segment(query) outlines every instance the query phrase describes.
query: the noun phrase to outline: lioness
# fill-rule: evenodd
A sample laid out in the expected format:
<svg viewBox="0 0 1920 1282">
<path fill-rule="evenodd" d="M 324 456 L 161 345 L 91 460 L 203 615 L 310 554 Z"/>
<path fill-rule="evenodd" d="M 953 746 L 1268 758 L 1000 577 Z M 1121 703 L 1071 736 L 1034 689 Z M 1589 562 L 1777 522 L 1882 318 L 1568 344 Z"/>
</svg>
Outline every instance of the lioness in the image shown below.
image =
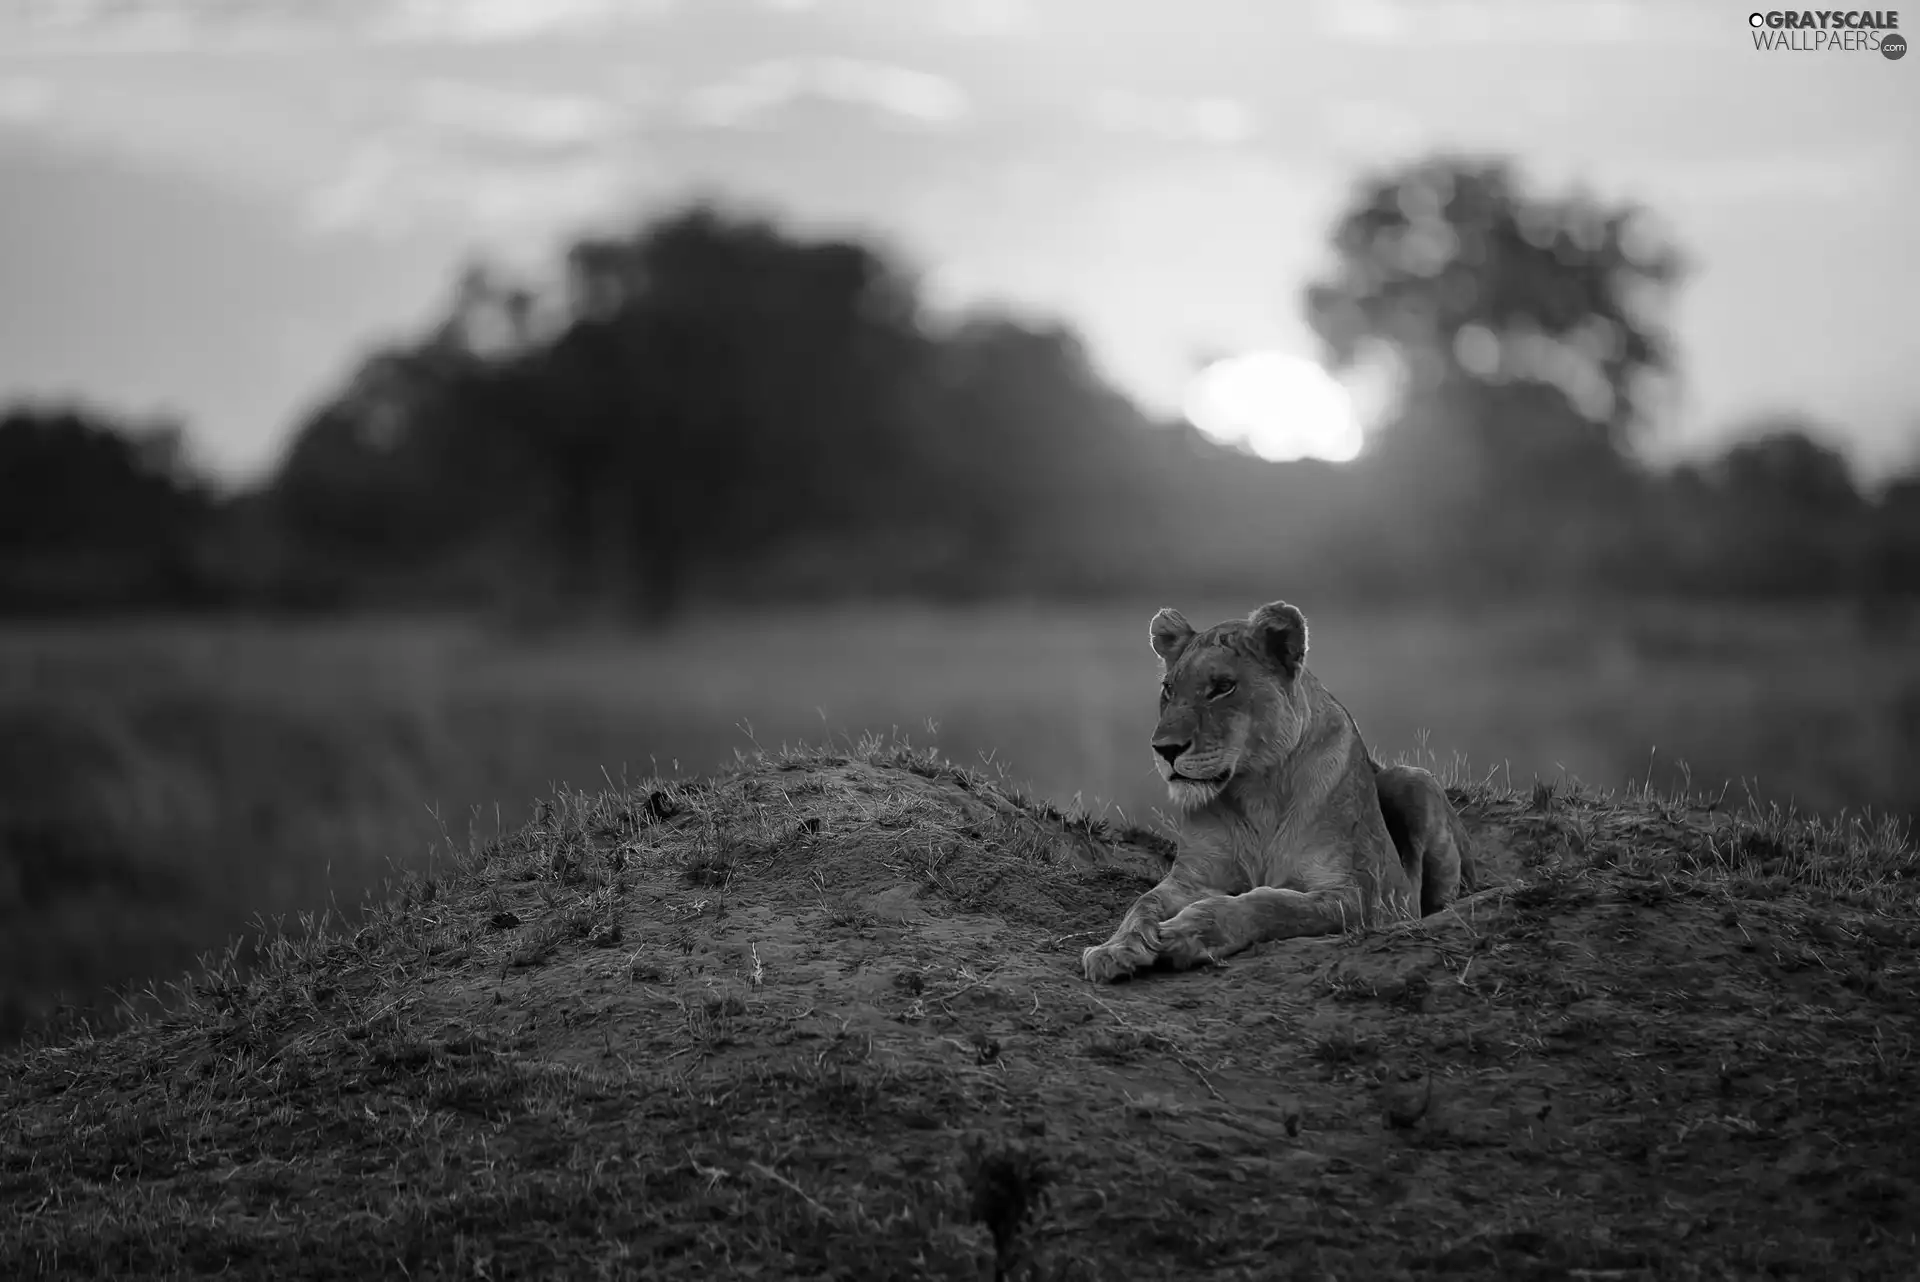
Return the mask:
<svg viewBox="0 0 1920 1282">
<path fill-rule="evenodd" d="M 1180 969 L 1233 954 L 1258 942 L 1341 932 L 1343 928 L 1435 912 L 1475 881 L 1469 839 L 1437 780 L 1427 770 L 1378 764 L 1364 746 L 1353 718 L 1304 666 L 1308 637 L 1305 617 L 1292 605 L 1273 601 L 1249 616 L 1196 632 L 1178 611 L 1163 608 L 1150 623 L 1151 646 L 1163 662 L 1159 717 L 1152 741 L 1158 768 L 1185 820 L 1177 859 L 1164 878 L 1135 902 L 1107 942 L 1083 950 L 1083 973 L 1094 982 L 1112 981 L 1163 958 Z"/>
</svg>

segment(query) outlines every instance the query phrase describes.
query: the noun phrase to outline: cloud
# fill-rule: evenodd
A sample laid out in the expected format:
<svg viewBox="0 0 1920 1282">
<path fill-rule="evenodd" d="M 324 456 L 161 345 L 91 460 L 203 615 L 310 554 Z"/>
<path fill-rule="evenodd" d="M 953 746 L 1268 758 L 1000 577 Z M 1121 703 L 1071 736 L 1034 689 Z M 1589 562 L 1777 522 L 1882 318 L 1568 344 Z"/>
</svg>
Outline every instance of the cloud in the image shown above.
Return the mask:
<svg viewBox="0 0 1920 1282">
<path fill-rule="evenodd" d="M 1363 43 L 1398 43 L 1411 39 L 1415 18 L 1405 7 L 1391 0 L 1324 0 L 1315 11 L 1316 26 L 1321 35 L 1341 40 Z"/>
<path fill-rule="evenodd" d="M 381 138 L 362 145 L 337 177 L 317 187 L 308 201 L 305 223 L 309 230 L 325 233 L 352 231 L 398 237 L 434 223 L 454 231 L 459 237 L 506 243 L 540 239 L 602 217 L 627 203 L 638 186 L 634 167 L 615 156 L 602 154 L 566 156 L 533 161 L 473 160 Z"/>
<path fill-rule="evenodd" d="M 168 60 L 135 76 L 118 75 L 116 67 L 57 61 L 32 76 L 0 77 L 0 125 L 29 130 L 62 149 L 206 176 L 228 187 L 284 201 L 308 232 L 366 231 L 394 235 L 425 228 L 452 238 L 529 236 L 544 240 L 617 209 L 634 191 L 638 137 L 650 106 L 634 85 L 606 85 L 604 95 L 567 89 L 537 90 L 512 79 L 384 76 L 281 77 L 235 60 L 221 76 Z"/>
<path fill-rule="evenodd" d="M 970 97 L 956 84 L 938 75 L 913 69 L 844 58 L 777 59 L 760 62 L 690 92 L 683 101 L 684 114 L 693 124 L 729 129 L 761 123 L 784 108 L 810 97 L 876 109 L 884 114 L 924 126 L 951 126 L 971 112 Z"/>
<path fill-rule="evenodd" d="M 1409 108 L 1375 99 L 1338 99 L 1326 103 L 1321 107 L 1320 136 L 1335 153 L 1367 161 L 1398 157 L 1420 150 L 1432 140 L 1433 124 Z"/>
<path fill-rule="evenodd" d="M 1591 44 L 1711 40 L 1724 29 L 1730 39 L 1738 39 L 1745 17 L 1675 2 L 1657 6 L 1638 0 L 1345 0 L 1318 0 L 1313 13 L 1318 34 L 1346 43 L 1398 45 L 1521 44 Z"/>
<path fill-rule="evenodd" d="M 1810 206 L 1864 206 L 1896 200 L 1908 179 L 1906 151 L 1898 141 L 1796 148 L 1758 139 L 1740 150 L 1713 155 L 1637 152 L 1598 154 L 1559 150 L 1530 157 L 1526 170 L 1532 187 L 1545 192 L 1581 187 L 1647 203 L 1651 209 L 1698 212 L 1708 206 L 1716 219 L 1730 212 L 1719 205 L 1771 213 Z"/>
<path fill-rule="evenodd" d="M 281 192 L 311 181 L 317 164 L 342 145 L 331 122 L 299 93 L 260 94 L 193 70 L 139 79 L 114 74 L 117 68 L 70 63 L 49 65 L 45 75 L 17 83 L 0 115 L 61 150 L 206 176 L 240 188 Z"/>
<path fill-rule="evenodd" d="M 40 123 L 51 117 L 57 96 L 53 85 L 46 80 L 32 77 L 0 78 L 0 124 L 17 126 Z"/>
<path fill-rule="evenodd" d="M 938 0 L 933 6 L 939 25 L 952 34 L 981 37 L 1006 37 L 1027 34 L 1035 29 L 1037 22 L 1035 7 L 1030 0 Z"/>
<path fill-rule="evenodd" d="M 637 21 L 652 22 L 670 14 L 678 7 L 677 0 L 401 0 L 373 26 L 371 34 L 390 40 L 488 43 L 572 34 Z"/>
<path fill-rule="evenodd" d="M 133 53 L 174 52 L 195 48 L 201 24 L 191 6 L 117 9 L 84 2 L 39 7 L 30 5 L 0 17 L 0 47 L 21 52 L 100 53 Z"/>
<path fill-rule="evenodd" d="M 617 136 L 629 124 L 628 115 L 613 103 L 586 95 L 531 92 L 464 81 L 436 79 L 418 85 L 414 93 L 414 118 L 421 127 L 449 138 L 467 138 L 532 150 L 570 150 L 602 144 Z"/>
<path fill-rule="evenodd" d="M 1794 203 L 1845 203 L 1863 200 L 1890 189 L 1900 171 L 1904 153 L 1898 144 L 1889 143 L 1876 146 L 1864 145 L 1827 150 L 1732 156 L 1688 163 L 1667 162 L 1646 167 L 1646 180 L 1664 189 L 1701 201 L 1741 205 L 1763 202 Z"/>
<path fill-rule="evenodd" d="M 1171 142 L 1232 146 L 1248 142 L 1258 133 L 1258 124 L 1250 108 L 1236 100 L 1223 97 L 1173 98 L 1144 95 L 1124 90 L 1109 89 L 1099 92 L 1085 104 L 1085 114 L 1096 126 L 1115 132 L 1147 135 Z"/>
<path fill-rule="evenodd" d="M 654 23 L 678 9 L 681 0 L 244 0 L 144 0 L 136 5 L 95 0 L 44 0 L 0 10 L 0 48 L 11 52 L 103 55 L 311 48 L 369 39 L 397 43 L 499 43 L 578 34 L 626 25 Z"/>
<path fill-rule="evenodd" d="M 396 235 L 426 224 L 438 224 L 495 239 L 549 235 L 606 214 L 632 194 L 636 170 L 628 143 L 641 122 L 632 106 L 613 99 L 574 93 L 544 92 L 437 77 L 420 81 L 361 117 L 357 138 L 332 174 L 308 189 L 306 225 L 315 231 L 365 230 Z"/>
</svg>

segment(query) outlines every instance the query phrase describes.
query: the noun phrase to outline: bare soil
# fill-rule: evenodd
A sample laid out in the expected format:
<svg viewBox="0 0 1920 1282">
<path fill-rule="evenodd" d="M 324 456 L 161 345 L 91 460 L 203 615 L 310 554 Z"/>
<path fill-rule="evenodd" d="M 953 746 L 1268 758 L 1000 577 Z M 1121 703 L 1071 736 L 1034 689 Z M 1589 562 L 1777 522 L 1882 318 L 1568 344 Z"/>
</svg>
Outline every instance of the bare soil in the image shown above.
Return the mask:
<svg viewBox="0 0 1920 1282">
<path fill-rule="evenodd" d="M 532 825 L 408 886 L 355 930 L 306 922 L 250 975 L 213 965 L 168 1013 L 97 1038 L 70 1033 L 0 1063 L 0 1276 L 934 1278 L 1887 1278 L 1920 1276 L 1920 1135 L 1913 1040 L 1920 1029 L 1920 867 L 1899 835 L 1640 797 L 1454 788 L 1489 887 L 1437 916 L 1397 928 L 1259 947 L 1213 969 L 1090 986 L 1077 964 L 1171 856 L 1166 838 L 1025 802 L 994 781 L 926 754 L 873 745 L 763 757 L 724 778 L 555 797 Z"/>
</svg>

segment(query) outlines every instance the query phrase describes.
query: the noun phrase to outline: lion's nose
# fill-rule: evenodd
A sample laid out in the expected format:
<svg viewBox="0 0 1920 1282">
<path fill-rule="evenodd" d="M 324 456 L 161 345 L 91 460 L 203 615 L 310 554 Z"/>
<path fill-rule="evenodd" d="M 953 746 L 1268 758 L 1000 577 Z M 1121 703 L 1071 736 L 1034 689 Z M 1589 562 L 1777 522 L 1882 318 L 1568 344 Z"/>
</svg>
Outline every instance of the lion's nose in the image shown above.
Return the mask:
<svg viewBox="0 0 1920 1282">
<path fill-rule="evenodd" d="M 1175 742 L 1169 742 L 1155 741 L 1152 746 L 1156 752 L 1160 755 L 1171 765 L 1188 749 L 1190 743 L 1185 741 Z"/>
</svg>

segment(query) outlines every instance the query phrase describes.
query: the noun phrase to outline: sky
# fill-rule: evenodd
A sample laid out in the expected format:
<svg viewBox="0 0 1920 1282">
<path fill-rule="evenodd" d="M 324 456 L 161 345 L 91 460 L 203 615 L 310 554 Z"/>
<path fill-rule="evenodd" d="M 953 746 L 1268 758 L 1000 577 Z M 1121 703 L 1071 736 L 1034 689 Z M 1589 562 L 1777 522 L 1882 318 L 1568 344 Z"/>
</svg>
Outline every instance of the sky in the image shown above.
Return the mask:
<svg viewBox="0 0 1920 1282">
<path fill-rule="evenodd" d="M 1671 318 L 1684 380 L 1649 441 L 1656 455 L 1699 453 L 1770 411 L 1811 415 L 1868 475 L 1920 461 L 1920 253 L 1920 56 L 1755 50 L 1745 6 L 1719 0 L 311 0 L 9 0 L 0 7 L 0 398 L 78 396 L 123 413 L 180 415 L 202 463 L 238 480 L 272 466 L 304 413 L 336 387 L 375 343 L 415 333 L 448 298 L 457 266 L 478 252 L 539 271 L 574 233 L 631 224 L 696 196 L 730 197 L 806 230 L 860 230 L 903 255 L 939 302 L 997 301 L 1068 320 L 1085 336 L 1104 373 L 1156 414 L 1177 409 L 1202 353 L 1316 350 L 1301 317 L 1301 290 L 1328 264 L 1327 231 L 1359 174 L 1439 147 L 1510 156 L 1542 193 L 1581 183 L 1605 199 L 1645 201 L 1695 263 Z"/>
</svg>

